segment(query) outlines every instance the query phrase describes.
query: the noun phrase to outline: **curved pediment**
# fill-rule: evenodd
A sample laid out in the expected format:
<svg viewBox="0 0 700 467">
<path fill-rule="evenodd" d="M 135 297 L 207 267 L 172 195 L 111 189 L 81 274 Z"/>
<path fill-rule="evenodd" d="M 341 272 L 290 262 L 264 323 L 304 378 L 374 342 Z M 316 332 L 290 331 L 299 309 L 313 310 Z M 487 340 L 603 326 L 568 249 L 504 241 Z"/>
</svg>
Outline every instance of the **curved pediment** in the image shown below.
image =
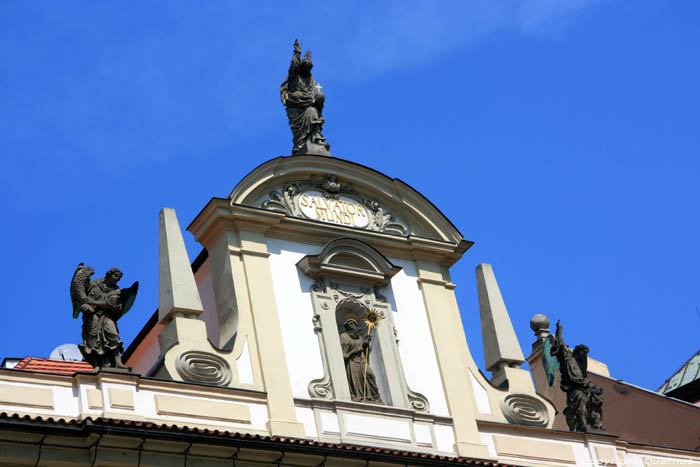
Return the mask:
<svg viewBox="0 0 700 467">
<path fill-rule="evenodd" d="M 394 265 L 383 255 L 367 243 L 351 238 L 338 238 L 328 243 L 318 255 L 307 255 L 298 262 L 297 266 L 308 276 L 317 279 L 326 277 L 339 278 L 362 281 L 373 285 L 382 287 L 388 285 L 391 279 L 401 268 Z"/>
<path fill-rule="evenodd" d="M 292 156 L 273 159 L 257 167 L 238 184 L 229 196 L 231 203 L 274 211 L 293 217 L 349 227 L 404 236 L 414 236 L 455 243 L 462 241 L 462 235 L 454 226 L 432 203 L 411 187 L 400 180 L 390 178 L 383 174 L 367 167 L 337 158 L 314 156 Z"/>
</svg>

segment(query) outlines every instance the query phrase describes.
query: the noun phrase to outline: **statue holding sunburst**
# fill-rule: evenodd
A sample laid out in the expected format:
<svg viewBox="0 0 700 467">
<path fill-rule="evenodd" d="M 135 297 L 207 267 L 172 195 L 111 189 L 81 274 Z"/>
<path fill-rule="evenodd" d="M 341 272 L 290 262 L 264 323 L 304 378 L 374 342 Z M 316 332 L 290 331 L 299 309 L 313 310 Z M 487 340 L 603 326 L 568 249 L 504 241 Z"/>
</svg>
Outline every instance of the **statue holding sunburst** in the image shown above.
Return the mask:
<svg viewBox="0 0 700 467">
<path fill-rule="evenodd" d="M 354 315 L 348 315 L 343 324 L 344 330 L 340 335 L 340 341 L 352 400 L 358 402 L 367 402 L 383 404 L 379 391 L 375 375 L 369 363 L 373 331 L 379 323 L 379 314 L 373 309 L 367 312 L 364 318 L 364 323 L 367 329 L 367 334 L 363 335 L 358 318 Z"/>
</svg>

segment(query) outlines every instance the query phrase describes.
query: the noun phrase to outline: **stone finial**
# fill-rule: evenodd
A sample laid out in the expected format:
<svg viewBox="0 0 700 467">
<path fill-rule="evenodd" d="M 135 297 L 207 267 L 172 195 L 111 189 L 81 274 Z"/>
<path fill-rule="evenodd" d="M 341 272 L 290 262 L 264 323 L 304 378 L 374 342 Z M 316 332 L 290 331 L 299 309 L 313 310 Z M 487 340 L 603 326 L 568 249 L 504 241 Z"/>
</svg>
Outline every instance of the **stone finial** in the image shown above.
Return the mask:
<svg viewBox="0 0 700 467">
<path fill-rule="evenodd" d="M 160 213 L 159 240 L 159 309 L 158 316 L 160 322 L 167 322 L 174 314 L 179 313 L 186 316 L 191 315 L 197 316 L 203 312 L 203 308 L 181 232 L 174 209 L 168 208 L 163 208 Z"/>
<path fill-rule="evenodd" d="M 502 297 L 491 264 L 481 263 L 476 269 L 477 284 L 486 369 L 493 372 L 494 376 L 492 382 L 503 379 L 503 367 L 519 367 L 525 360 Z"/>
<path fill-rule="evenodd" d="M 532 345 L 533 350 L 537 349 L 542 345 L 542 341 L 550 334 L 549 324 L 549 320 L 547 316 L 543 314 L 536 314 L 531 318 L 530 322 L 530 326 L 534 333 L 537 339 Z"/>
</svg>

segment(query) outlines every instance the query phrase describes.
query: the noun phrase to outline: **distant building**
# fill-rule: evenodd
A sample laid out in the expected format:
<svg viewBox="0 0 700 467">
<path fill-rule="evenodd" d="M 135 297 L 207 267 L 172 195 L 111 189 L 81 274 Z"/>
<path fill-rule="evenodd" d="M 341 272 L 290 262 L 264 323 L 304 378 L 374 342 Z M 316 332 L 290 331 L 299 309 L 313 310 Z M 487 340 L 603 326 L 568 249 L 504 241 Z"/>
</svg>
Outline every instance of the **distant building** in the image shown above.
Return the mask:
<svg viewBox="0 0 700 467">
<path fill-rule="evenodd" d="M 700 350 L 695 355 L 688 360 L 682 367 L 667 380 L 657 392 L 666 396 L 682 400 L 696 405 L 700 405 Z"/>
</svg>

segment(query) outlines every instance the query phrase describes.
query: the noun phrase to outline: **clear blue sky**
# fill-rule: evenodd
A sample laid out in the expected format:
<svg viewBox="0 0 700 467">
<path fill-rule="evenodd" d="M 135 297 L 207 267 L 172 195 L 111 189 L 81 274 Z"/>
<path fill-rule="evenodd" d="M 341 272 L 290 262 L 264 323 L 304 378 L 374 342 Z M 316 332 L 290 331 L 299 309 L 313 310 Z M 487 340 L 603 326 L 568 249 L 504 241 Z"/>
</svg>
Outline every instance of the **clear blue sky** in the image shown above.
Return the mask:
<svg viewBox="0 0 700 467">
<path fill-rule="evenodd" d="M 80 321 L 72 321 L 68 287 L 74 267 L 81 261 L 94 266 L 100 277 L 112 265 L 124 269 L 123 286 L 139 279 L 142 288 L 132 311 L 120 322 L 123 340 L 128 344 L 157 307 L 158 211 L 165 206 L 176 208 L 183 229 L 212 196 L 225 196 L 246 173 L 264 161 L 291 152 L 291 136 L 277 90 L 286 73 L 295 36 L 314 52 L 314 75 L 326 91 L 326 133 L 334 155 L 369 166 L 410 183 L 436 204 L 475 245 L 452 270 L 470 348 L 480 366 L 483 362 L 474 269 L 480 262 L 492 263 L 524 352 L 534 339 L 528 325 L 531 315 L 541 312 L 564 323 L 569 344 L 587 343 L 592 357 L 608 363 L 613 376 L 655 390 L 700 347 L 700 207 L 700 2 L 545 0 L 335 3 L 326 0 L 298 2 L 194 2 L 0 2 L 0 201 L 3 215 L 0 307 L 3 317 L 0 357 L 47 356 L 58 344 L 80 341 Z M 186 232 L 191 259 L 201 250 Z"/>
</svg>

